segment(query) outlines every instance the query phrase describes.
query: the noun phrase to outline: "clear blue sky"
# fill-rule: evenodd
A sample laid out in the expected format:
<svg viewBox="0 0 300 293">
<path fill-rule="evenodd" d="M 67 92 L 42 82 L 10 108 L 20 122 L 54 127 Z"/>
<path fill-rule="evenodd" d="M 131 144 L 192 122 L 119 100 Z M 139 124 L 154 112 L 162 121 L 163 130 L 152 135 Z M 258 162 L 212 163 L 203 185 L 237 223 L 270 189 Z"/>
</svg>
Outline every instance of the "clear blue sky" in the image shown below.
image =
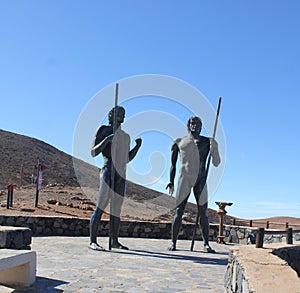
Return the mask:
<svg viewBox="0 0 300 293">
<path fill-rule="evenodd" d="M 177 77 L 200 90 L 215 108 L 219 96 L 223 97 L 220 119 L 225 132 L 227 149 L 225 170 L 220 186 L 210 201 L 209 206 L 216 209 L 215 200 L 233 201 L 233 205 L 227 212 L 236 216 L 251 218 L 284 215 L 300 217 L 299 182 L 299 157 L 300 141 L 299 136 L 300 82 L 300 2 L 296 0 L 286 1 L 266 0 L 240 1 L 90 1 L 31 1 L 0 0 L 0 89 L 1 105 L 0 128 L 41 139 L 72 155 L 72 147 L 74 128 L 83 108 L 98 91 L 110 84 L 131 76 L 143 74 L 159 74 Z M 143 162 L 142 156 L 137 156 L 134 163 Z"/>
</svg>

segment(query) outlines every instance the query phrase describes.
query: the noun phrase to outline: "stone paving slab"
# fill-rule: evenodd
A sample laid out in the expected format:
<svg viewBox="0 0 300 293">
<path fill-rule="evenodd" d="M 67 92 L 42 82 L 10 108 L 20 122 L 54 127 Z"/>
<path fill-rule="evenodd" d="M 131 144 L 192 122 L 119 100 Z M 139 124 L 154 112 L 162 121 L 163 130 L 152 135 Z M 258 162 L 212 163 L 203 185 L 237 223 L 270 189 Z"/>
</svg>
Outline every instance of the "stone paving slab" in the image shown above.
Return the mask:
<svg viewBox="0 0 300 293">
<path fill-rule="evenodd" d="M 131 238 L 124 238 L 120 241 L 125 245 L 129 246 L 130 250 L 95 251 L 88 249 L 89 237 L 32 237 L 32 249 L 37 252 L 37 277 L 35 285 L 24 291 L 17 290 L 13 292 L 119 292 L 137 293 L 142 292 L 163 292 L 167 293 L 182 292 L 224 292 L 224 279 L 228 258 L 228 252 L 232 245 L 221 245 L 211 242 L 211 246 L 218 252 L 214 254 L 201 252 L 202 242 L 195 242 L 195 251 L 190 252 L 190 241 L 184 240 L 178 240 L 178 251 L 172 252 L 167 251 L 170 240 Z M 98 237 L 98 243 L 106 247 L 108 243 L 108 237 Z"/>
</svg>

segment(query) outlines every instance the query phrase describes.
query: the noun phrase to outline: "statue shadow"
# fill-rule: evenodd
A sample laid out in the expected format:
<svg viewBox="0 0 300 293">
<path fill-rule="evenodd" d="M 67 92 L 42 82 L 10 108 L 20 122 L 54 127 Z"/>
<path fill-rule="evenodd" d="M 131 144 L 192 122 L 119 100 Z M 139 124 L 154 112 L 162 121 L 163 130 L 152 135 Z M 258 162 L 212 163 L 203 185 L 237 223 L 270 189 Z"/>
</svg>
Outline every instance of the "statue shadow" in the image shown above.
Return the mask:
<svg viewBox="0 0 300 293">
<path fill-rule="evenodd" d="M 169 260 L 190 261 L 194 263 L 204 264 L 219 265 L 227 266 L 228 262 L 228 258 L 221 258 L 223 259 L 204 256 L 205 255 L 223 255 L 227 257 L 228 253 L 214 253 L 212 254 L 203 252 L 200 256 L 195 256 L 180 254 L 180 249 L 175 252 L 165 253 L 153 251 L 140 250 L 136 249 L 137 250 L 121 251 L 115 251 L 114 249 L 113 253 L 118 253 L 122 254 L 133 255 L 143 257 L 148 257 Z"/>
<path fill-rule="evenodd" d="M 12 292 L 17 293 L 21 293 L 45 292 L 64 292 L 64 290 L 55 288 L 61 285 L 68 284 L 68 282 L 60 280 L 47 278 L 43 277 L 38 277 L 37 275 L 36 280 L 36 281 L 31 287 L 19 289 L 17 288 Z"/>
<path fill-rule="evenodd" d="M 220 252 L 216 251 L 215 253 L 210 253 L 199 250 L 196 250 L 196 249 L 191 252 L 196 253 L 198 253 L 202 255 L 221 255 L 228 256 L 228 252 Z M 185 249 L 181 249 L 176 251 L 190 252 L 192 251 Z"/>
</svg>

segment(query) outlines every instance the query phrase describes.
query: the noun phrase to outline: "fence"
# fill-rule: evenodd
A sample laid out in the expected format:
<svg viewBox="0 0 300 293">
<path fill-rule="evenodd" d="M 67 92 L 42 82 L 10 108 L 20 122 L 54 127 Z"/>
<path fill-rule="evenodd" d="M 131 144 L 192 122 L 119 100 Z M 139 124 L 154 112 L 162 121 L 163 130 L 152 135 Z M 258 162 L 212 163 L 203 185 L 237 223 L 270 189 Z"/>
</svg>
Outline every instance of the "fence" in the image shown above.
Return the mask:
<svg viewBox="0 0 300 293">
<path fill-rule="evenodd" d="M 290 227 L 300 227 L 300 225 L 287 222 L 284 223 L 280 222 L 263 221 L 251 220 L 243 220 L 235 219 L 235 218 L 230 221 L 230 224 L 234 225 L 240 225 L 246 226 L 253 227 L 263 226 L 266 228 L 264 229 L 270 229 L 271 225 L 273 227 L 283 226 L 286 229 Z"/>
<path fill-rule="evenodd" d="M 265 230 L 264 228 L 260 228 L 257 230 L 256 237 L 256 248 L 263 248 L 264 238 L 264 237 L 266 234 L 270 234 L 275 235 L 275 234 L 279 235 L 286 234 L 286 243 L 289 244 L 293 244 L 293 233 L 300 233 L 300 230 L 293 230 L 293 228 L 288 228 L 284 231 L 274 230 Z"/>
</svg>

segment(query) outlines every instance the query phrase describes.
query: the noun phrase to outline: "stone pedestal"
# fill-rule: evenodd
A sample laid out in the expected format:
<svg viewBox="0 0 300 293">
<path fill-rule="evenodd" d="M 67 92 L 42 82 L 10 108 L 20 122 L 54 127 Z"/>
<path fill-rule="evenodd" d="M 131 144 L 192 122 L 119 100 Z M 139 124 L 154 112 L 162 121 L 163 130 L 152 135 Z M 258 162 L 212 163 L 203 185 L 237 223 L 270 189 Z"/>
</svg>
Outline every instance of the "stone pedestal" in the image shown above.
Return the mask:
<svg viewBox="0 0 300 293">
<path fill-rule="evenodd" d="M 232 204 L 233 203 L 221 202 L 214 202 L 219 206 L 219 210 L 217 212 L 219 216 L 220 220 L 219 229 L 219 234 L 217 239 L 217 243 L 222 244 L 226 244 L 224 240 L 225 236 L 223 234 L 224 214 L 225 216 L 227 212 L 225 209 L 226 206 L 231 206 Z"/>
</svg>

